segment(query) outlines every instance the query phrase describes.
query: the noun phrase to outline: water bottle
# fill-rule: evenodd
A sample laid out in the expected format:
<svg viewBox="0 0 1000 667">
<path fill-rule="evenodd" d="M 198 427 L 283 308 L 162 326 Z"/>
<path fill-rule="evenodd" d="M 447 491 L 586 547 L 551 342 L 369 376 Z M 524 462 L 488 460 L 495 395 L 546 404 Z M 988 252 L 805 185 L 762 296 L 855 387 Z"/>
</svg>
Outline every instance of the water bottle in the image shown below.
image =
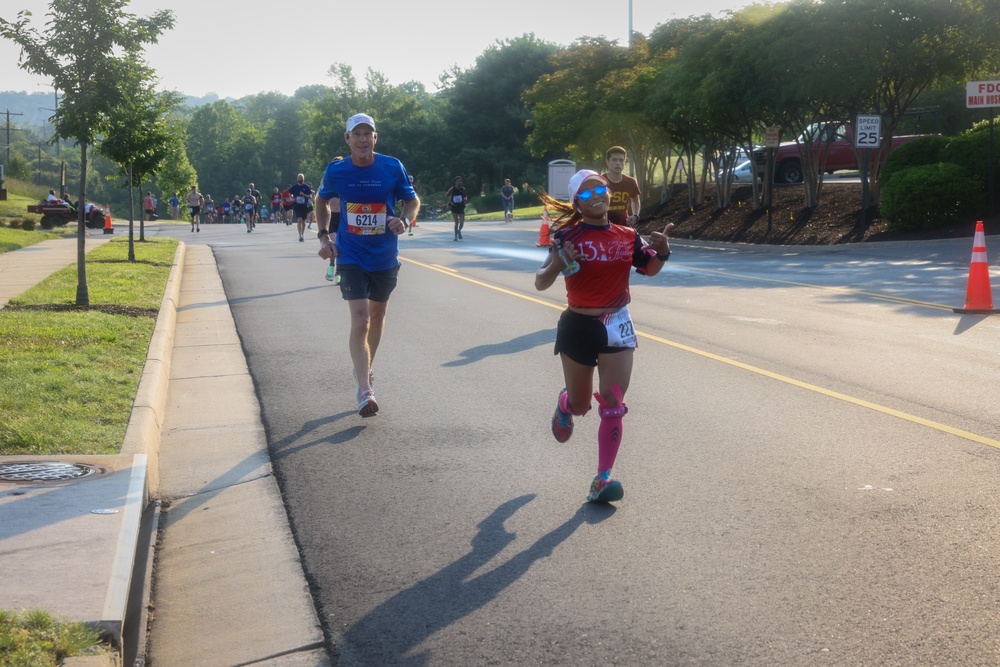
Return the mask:
<svg viewBox="0 0 1000 667">
<path fill-rule="evenodd" d="M 578 262 L 569 260 L 563 248 L 563 244 L 560 240 L 557 244 L 557 249 L 558 255 L 563 264 L 563 268 L 561 270 L 562 274 L 567 277 L 571 276 L 578 272 L 580 269 Z"/>
</svg>

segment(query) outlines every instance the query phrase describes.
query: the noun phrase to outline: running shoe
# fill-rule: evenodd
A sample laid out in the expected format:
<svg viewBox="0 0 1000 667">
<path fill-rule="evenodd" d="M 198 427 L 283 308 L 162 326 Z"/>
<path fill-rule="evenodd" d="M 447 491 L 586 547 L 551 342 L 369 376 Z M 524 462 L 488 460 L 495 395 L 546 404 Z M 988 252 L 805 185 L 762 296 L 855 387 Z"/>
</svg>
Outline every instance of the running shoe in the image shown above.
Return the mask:
<svg viewBox="0 0 1000 667">
<path fill-rule="evenodd" d="M 461 231 L 459 231 L 458 234 L 458 239 L 460 240 L 464 239 L 463 238 Z"/>
<path fill-rule="evenodd" d="M 363 418 L 375 416 L 378 413 L 379 407 L 375 399 L 374 393 L 369 390 L 360 393 L 359 399 L 358 414 Z"/>
<path fill-rule="evenodd" d="M 413 236 L 413 233 L 411 229 L 409 232 L 408 230 L 408 236 Z"/>
<path fill-rule="evenodd" d="M 329 265 L 326 274 L 326 279 L 331 282 L 335 280 L 335 268 L 333 265 Z"/>
<path fill-rule="evenodd" d="M 563 411 L 560 406 L 562 395 L 566 393 L 565 387 L 559 395 L 555 412 L 552 418 L 552 432 L 557 441 L 561 443 L 565 443 L 570 439 L 574 427 L 572 414 Z"/>
<path fill-rule="evenodd" d="M 300 236 L 298 240 L 301 242 L 304 242 L 304 240 L 303 236 Z"/>
<path fill-rule="evenodd" d="M 595 476 L 586 499 L 587 502 L 598 503 L 607 503 L 621 500 L 624 495 L 622 484 L 617 480 L 610 479 L 610 470 Z"/>
</svg>

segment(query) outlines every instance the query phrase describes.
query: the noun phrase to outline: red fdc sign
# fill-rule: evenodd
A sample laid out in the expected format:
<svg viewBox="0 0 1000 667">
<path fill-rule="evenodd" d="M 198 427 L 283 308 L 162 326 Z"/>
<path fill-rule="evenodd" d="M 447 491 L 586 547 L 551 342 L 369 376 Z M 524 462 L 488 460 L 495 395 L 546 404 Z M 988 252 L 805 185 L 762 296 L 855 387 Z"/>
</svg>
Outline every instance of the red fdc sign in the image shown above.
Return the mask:
<svg viewBox="0 0 1000 667">
<path fill-rule="evenodd" d="M 977 108 L 1000 107 L 1000 81 L 984 81 L 980 82 L 967 82 L 966 97 L 966 104 L 967 108 Z"/>
</svg>

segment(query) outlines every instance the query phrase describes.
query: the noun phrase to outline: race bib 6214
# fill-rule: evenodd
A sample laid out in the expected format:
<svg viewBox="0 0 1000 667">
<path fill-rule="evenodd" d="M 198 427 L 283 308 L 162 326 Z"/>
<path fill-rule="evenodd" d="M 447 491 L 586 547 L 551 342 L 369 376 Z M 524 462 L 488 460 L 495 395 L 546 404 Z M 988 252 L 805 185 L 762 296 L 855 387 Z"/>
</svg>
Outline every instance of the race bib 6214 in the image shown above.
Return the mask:
<svg viewBox="0 0 1000 667">
<path fill-rule="evenodd" d="M 385 234 L 387 221 L 387 203 L 350 203 L 346 204 L 348 232 L 352 234 L 367 235 Z"/>
</svg>

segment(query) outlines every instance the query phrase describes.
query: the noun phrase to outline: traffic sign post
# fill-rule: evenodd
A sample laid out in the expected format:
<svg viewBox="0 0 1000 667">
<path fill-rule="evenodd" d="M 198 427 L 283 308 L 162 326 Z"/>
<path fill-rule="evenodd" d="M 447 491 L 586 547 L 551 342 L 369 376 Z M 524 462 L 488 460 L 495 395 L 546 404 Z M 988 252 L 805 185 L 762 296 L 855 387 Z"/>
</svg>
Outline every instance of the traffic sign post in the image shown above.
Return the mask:
<svg viewBox="0 0 1000 667">
<path fill-rule="evenodd" d="M 780 144 L 780 129 L 776 126 L 769 126 L 765 128 L 765 147 L 766 151 L 765 174 L 765 203 L 768 213 L 768 231 L 770 231 L 772 222 L 771 217 L 771 207 L 773 191 L 774 169 L 774 159 L 775 153 Z"/>
<path fill-rule="evenodd" d="M 988 166 L 988 208 L 991 215 L 995 214 L 995 184 L 994 161 L 994 136 L 993 132 L 994 120 L 994 108 L 1000 106 L 1000 80 L 995 81 L 987 81 L 967 82 L 966 95 L 966 106 L 971 109 L 980 108 L 990 108 Z"/>
<path fill-rule="evenodd" d="M 857 115 L 854 134 L 856 148 L 860 149 L 861 156 L 860 165 L 860 177 L 862 189 L 862 228 L 867 228 L 867 214 L 869 206 L 869 171 L 871 148 L 879 149 L 881 142 L 881 115 Z"/>
</svg>

